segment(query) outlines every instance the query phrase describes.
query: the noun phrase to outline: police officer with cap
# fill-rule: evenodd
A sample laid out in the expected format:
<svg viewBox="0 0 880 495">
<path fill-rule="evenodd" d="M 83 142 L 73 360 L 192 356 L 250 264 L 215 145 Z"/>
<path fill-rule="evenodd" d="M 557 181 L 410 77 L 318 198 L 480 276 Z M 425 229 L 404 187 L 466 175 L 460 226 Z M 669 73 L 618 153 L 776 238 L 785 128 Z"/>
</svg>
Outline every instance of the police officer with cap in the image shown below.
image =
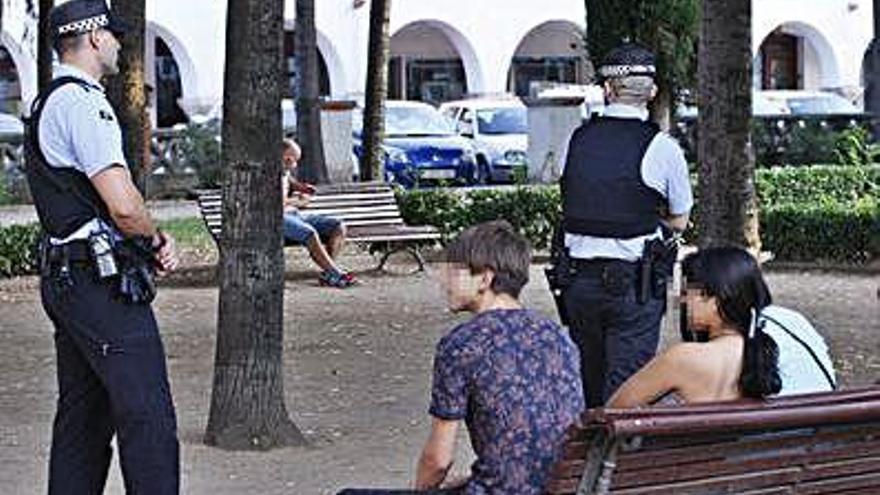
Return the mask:
<svg viewBox="0 0 880 495">
<path fill-rule="evenodd" d="M 54 325 L 59 395 L 52 436 L 49 475 L 49 494 L 102 494 L 112 454 L 111 442 L 115 434 L 127 493 L 170 494 L 179 493 L 179 445 L 163 347 L 150 303 L 155 293 L 152 276 L 173 270 L 178 265 L 172 238 L 156 228 L 132 179 L 123 152 L 120 126 L 101 84 L 101 77 L 118 73 L 117 61 L 121 38 L 128 27 L 100 0 L 71 0 L 52 9 L 49 15 L 55 49 L 60 61 L 51 84 L 34 100 L 28 120 L 26 146 L 28 180 L 44 233 L 40 251 L 41 291 L 44 308 Z"/>
<path fill-rule="evenodd" d="M 655 354 L 658 344 L 660 325 L 665 309 L 665 277 L 647 264 L 646 246 L 654 247 L 666 230 L 680 232 L 685 229 L 693 202 L 685 158 L 677 142 L 648 120 L 648 104 L 656 94 L 655 78 L 656 68 L 655 56 L 641 45 L 626 43 L 610 52 L 599 70 L 604 85 L 607 103 L 603 115 L 593 117 L 574 132 L 570 140 L 562 178 L 564 248 L 570 261 L 571 279 L 561 293 L 572 337 L 581 351 L 583 384 L 589 408 L 602 405 L 620 385 Z"/>
</svg>

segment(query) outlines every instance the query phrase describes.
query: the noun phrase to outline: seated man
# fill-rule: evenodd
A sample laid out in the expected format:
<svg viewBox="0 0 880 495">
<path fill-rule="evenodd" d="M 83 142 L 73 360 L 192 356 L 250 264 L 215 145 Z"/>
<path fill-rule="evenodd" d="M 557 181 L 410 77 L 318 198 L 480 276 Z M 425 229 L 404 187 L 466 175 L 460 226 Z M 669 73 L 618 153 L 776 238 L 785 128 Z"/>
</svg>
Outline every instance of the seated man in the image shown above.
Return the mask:
<svg viewBox="0 0 880 495">
<path fill-rule="evenodd" d="M 315 191 L 314 186 L 296 181 L 296 171 L 301 154 L 299 146 L 291 139 L 284 139 L 282 157 L 284 169 L 282 183 L 284 206 L 283 232 L 285 244 L 294 244 L 306 246 L 311 257 L 322 270 L 319 280 L 322 285 L 343 288 L 350 287 L 356 283 L 354 276 L 349 272 L 341 269 L 334 261 L 344 245 L 346 231 L 344 226 L 338 219 L 317 215 L 301 215 L 298 209 L 307 205 L 310 197 Z"/>
<path fill-rule="evenodd" d="M 555 322 L 533 311 L 523 308 L 518 300 L 521 289 L 528 281 L 531 256 L 529 244 L 504 221 L 485 223 L 464 231 L 446 249 L 442 279 L 450 311 L 476 313 L 473 318 L 451 330 L 438 344 L 435 355 L 431 406 L 432 430 L 419 460 L 416 475 L 416 491 L 350 490 L 343 494 L 420 493 L 523 495 L 542 493 L 552 467 L 559 458 L 566 428 L 575 421 L 584 408 L 578 351 L 566 332 Z M 471 469 L 471 478 L 458 483 L 450 482 L 448 474 L 453 462 L 456 434 L 462 419 L 465 423 L 477 458 Z"/>
</svg>

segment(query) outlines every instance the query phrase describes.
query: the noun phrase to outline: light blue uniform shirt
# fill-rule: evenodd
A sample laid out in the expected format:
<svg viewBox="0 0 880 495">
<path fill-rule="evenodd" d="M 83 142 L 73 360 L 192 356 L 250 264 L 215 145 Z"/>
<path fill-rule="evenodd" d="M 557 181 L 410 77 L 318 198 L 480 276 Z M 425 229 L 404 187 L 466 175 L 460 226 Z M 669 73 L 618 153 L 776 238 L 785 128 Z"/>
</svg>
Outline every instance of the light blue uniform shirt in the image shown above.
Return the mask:
<svg viewBox="0 0 880 495">
<path fill-rule="evenodd" d="M 693 206 L 693 199 L 686 160 L 683 152 L 677 142 L 669 135 L 661 132 L 657 134 L 649 145 L 643 158 L 641 166 L 642 179 L 645 184 L 658 192 L 668 201 L 670 214 L 675 216 L 688 214 Z M 634 261 L 640 259 L 645 241 L 661 236 L 659 228 L 656 233 L 625 239 L 605 238 L 565 233 L 565 243 L 571 257 L 580 259 L 607 258 Z M 649 116 L 647 110 L 623 104 L 612 104 L 605 107 L 604 116 L 610 117 L 638 119 L 645 121 Z"/>
<path fill-rule="evenodd" d="M 87 89 L 78 84 L 66 84 L 52 93 L 44 104 L 39 124 L 39 144 L 49 166 L 61 168 L 72 168 L 80 171 L 90 178 L 112 166 L 127 166 L 123 152 L 121 130 L 115 113 L 105 94 L 104 88 L 98 80 L 81 70 L 70 65 L 62 64 L 56 68 L 54 77 L 71 76 L 79 78 L 89 84 Z M 89 234 L 101 228 L 101 224 L 98 219 L 93 219 L 65 239 L 52 239 L 53 243 L 60 244 L 73 240 L 87 238 Z"/>
</svg>

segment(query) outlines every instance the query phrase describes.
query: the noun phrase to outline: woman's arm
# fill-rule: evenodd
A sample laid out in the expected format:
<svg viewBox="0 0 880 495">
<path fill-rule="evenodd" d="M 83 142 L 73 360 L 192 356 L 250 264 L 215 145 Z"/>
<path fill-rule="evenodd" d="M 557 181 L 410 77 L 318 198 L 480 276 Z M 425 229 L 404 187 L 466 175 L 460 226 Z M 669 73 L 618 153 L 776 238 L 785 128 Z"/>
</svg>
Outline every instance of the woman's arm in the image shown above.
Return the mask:
<svg viewBox="0 0 880 495">
<path fill-rule="evenodd" d="M 662 354 L 657 356 L 624 383 L 608 401 L 605 407 L 614 408 L 628 408 L 649 405 L 669 392 L 679 390 L 683 385 L 683 380 L 697 378 L 693 376 L 688 377 L 691 360 L 696 350 L 692 347 L 699 344 L 676 344 Z"/>
</svg>

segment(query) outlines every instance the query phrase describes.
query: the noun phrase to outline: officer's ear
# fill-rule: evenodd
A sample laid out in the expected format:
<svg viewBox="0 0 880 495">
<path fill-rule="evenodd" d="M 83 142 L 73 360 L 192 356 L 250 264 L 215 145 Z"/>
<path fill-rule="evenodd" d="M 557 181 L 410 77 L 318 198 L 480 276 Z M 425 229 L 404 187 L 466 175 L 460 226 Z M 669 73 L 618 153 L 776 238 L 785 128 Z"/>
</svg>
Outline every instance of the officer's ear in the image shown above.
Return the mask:
<svg viewBox="0 0 880 495">
<path fill-rule="evenodd" d="M 85 35 L 88 41 L 89 45 L 93 48 L 97 50 L 100 45 L 100 30 L 96 29 L 89 32 Z"/>
<path fill-rule="evenodd" d="M 656 86 L 656 83 L 652 85 L 652 88 L 650 96 L 650 100 L 653 101 L 657 95 L 659 90 L 657 84 Z"/>
</svg>

